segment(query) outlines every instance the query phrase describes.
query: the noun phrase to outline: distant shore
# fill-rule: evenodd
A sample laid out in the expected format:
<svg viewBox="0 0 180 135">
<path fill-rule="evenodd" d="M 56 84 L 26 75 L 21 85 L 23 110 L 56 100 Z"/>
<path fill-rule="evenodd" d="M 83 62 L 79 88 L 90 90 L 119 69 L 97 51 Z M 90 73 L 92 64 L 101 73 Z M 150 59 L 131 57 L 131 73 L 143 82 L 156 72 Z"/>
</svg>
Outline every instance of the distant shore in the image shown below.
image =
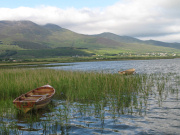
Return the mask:
<svg viewBox="0 0 180 135">
<path fill-rule="evenodd" d="M 105 57 L 101 58 L 89 57 L 69 57 L 55 58 L 51 58 L 35 59 L 28 59 L 12 61 L 2 61 L 0 62 L 0 66 L 1 68 L 4 67 L 23 65 L 39 65 L 39 66 L 44 64 L 55 63 L 63 63 L 80 62 L 97 61 L 112 61 L 129 60 L 145 60 L 162 59 L 169 59 L 180 58 L 180 56 L 171 57 L 173 56 L 167 57 L 168 56 L 164 57 L 159 57 L 155 56 L 157 57 Z"/>
</svg>

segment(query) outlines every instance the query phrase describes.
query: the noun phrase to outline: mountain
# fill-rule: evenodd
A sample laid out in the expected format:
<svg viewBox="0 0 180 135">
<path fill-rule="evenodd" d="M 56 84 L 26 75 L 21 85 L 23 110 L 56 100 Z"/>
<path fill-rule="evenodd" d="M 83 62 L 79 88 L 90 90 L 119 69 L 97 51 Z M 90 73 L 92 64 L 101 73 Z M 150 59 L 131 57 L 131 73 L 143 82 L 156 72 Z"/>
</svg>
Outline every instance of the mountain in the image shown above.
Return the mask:
<svg viewBox="0 0 180 135">
<path fill-rule="evenodd" d="M 140 40 L 132 37 L 126 36 L 120 36 L 109 32 L 105 32 L 100 34 L 94 35 L 97 37 L 102 37 L 108 39 L 114 40 L 118 42 L 129 43 L 139 43 L 144 42 Z"/>
<path fill-rule="evenodd" d="M 0 37 L 1 41 L 3 36 L 3 39 L 5 39 L 7 38 L 12 41 L 16 40 L 29 41 L 33 41 L 31 40 L 38 41 L 42 40 L 46 37 L 51 34 L 48 30 L 32 22 L 28 21 L 0 21 Z"/>
<path fill-rule="evenodd" d="M 158 41 L 152 40 L 148 40 L 144 42 L 147 44 L 158 46 L 167 47 L 178 49 L 180 49 L 180 43 L 169 43 Z"/>
<path fill-rule="evenodd" d="M 39 25 L 33 22 L 29 21 L 0 21 L 0 57 L 12 56 L 14 57 L 19 55 L 19 57 L 25 56 L 32 57 L 43 57 L 68 56 L 72 56 L 80 54 L 85 56 L 89 56 L 93 54 L 111 54 L 116 55 L 116 54 L 129 52 L 136 53 L 159 52 L 170 52 L 168 53 L 176 52 L 180 52 L 180 43 L 167 43 L 158 41 L 150 40 L 145 41 L 135 38 L 127 36 L 121 36 L 111 33 L 107 32 L 95 35 L 88 35 L 80 34 L 53 24 Z M 36 55 L 39 53 L 40 55 Z"/>
<path fill-rule="evenodd" d="M 62 29 L 60 26 L 53 24 L 48 24 L 44 25 L 44 29 L 45 28 L 49 30 L 54 32 L 57 31 L 63 31 L 63 27 Z"/>
<path fill-rule="evenodd" d="M 102 37 L 108 39 L 114 40 L 119 42 L 128 43 L 135 43 L 142 44 L 151 45 L 158 46 L 167 47 L 171 48 L 180 49 L 180 43 L 168 43 L 159 41 L 151 40 L 145 40 L 147 41 L 139 40 L 139 39 L 127 36 L 121 36 L 111 33 L 106 32 L 101 34 L 95 35 L 98 37 Z"/>
</svg>

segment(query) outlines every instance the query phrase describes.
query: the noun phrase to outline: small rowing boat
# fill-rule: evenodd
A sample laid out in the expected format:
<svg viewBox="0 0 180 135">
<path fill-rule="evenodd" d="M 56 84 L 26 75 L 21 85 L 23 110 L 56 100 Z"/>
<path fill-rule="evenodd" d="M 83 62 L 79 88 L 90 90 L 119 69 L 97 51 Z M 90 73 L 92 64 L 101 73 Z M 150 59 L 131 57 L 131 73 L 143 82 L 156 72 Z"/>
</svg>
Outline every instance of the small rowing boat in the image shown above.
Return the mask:
<svg viewBox="0 0 180 135">
<path fill-rule="evenodd" d="M 118 71 L 119 74 L 124 75 L 130 75 L 135 73 L 135 69 L 133 68 L 131 69 L 130 69 L 122 71 Z"/>
<path fill-rule="evenodd" d="M 45 85 L 30 91 L 24 94 L 23 94 L 15 99 L 13 102 L 13 103 L 17 108 L 25 113 L 26 113 L 31 110 L 34 109 L 38 109 L 42 108 L 48 104 L 51 100 L 54 94 L 55 94 L 55 90 L 52 86 L 48 85 Z"/>
</svg>

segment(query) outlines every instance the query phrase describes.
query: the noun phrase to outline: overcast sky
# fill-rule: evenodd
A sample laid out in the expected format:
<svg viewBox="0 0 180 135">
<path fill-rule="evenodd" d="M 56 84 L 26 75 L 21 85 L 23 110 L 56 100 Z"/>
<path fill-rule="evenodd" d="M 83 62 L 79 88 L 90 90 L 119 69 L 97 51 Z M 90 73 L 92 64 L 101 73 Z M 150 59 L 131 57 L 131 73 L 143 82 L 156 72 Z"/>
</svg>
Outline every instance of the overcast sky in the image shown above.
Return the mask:
<svg viewBox="0 0 180 135">
<path fill-rule="evenodd" d="M 135 37 L 142 39 L 152 39 L 161 41 L 172 42 L 180 42 L 180 0 L 120 0 L 0 0 L 0 20 L 29 20 L 39 24 L 43 25 L 47 23 L 52 23 L 71 30 L 78 33 L 85 34 L 98 34 L 104 32 L 111 32 L 120 35 L 125 35 Z"/>
</svg>

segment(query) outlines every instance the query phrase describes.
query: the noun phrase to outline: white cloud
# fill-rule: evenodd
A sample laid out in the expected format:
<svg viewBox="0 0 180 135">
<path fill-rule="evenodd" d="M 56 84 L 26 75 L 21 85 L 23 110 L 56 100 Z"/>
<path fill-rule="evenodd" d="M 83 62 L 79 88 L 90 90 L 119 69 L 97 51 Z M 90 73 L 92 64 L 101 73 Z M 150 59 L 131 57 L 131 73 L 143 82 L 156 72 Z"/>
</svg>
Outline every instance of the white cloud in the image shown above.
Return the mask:
<svg viewBox="0 0 180 135">
<path fill-rule="evenodd" d="M 175 33 L 177 34 L 171 34 L 160 36 L 152 36 L 142 37 L 138 37 L 139 39 L 144 40 L 151 40 L 151 39 L 159 41 L 168 42 L 172 43 L 177 42 L 179 42 L 180 40 L 179 41 L 180 33 Z"/>
<path fill-rule="evenodd" d="M 150 0 L 125 0 L 117 3 L 108 7 L 101 9 L 92 9 L 88 8 L 78 9 L 73 8 L 61 9 L 56 7 L 44 6 L 33 8 L 25 7 L 21 7 L 13 9 L 4 8 L 0 8 L 0 20 L 30 20 L 36 23 L 40 24 L 53 23 L 76 32 L 86 34 L 96 34 L 104 32 L 110 32 L 115 33 L 121 35 L 125 35 L 137 37 L 146 38 L 151 37 L 155 39 L 159 39 L 163 41 L 167 40 L 172 41 L 172 40 L 180 42 L 180 39 L 176 37 L 178 37 L 180 33 L 180 0 L 158 0 L 154 1 Z"/>
</svg>

